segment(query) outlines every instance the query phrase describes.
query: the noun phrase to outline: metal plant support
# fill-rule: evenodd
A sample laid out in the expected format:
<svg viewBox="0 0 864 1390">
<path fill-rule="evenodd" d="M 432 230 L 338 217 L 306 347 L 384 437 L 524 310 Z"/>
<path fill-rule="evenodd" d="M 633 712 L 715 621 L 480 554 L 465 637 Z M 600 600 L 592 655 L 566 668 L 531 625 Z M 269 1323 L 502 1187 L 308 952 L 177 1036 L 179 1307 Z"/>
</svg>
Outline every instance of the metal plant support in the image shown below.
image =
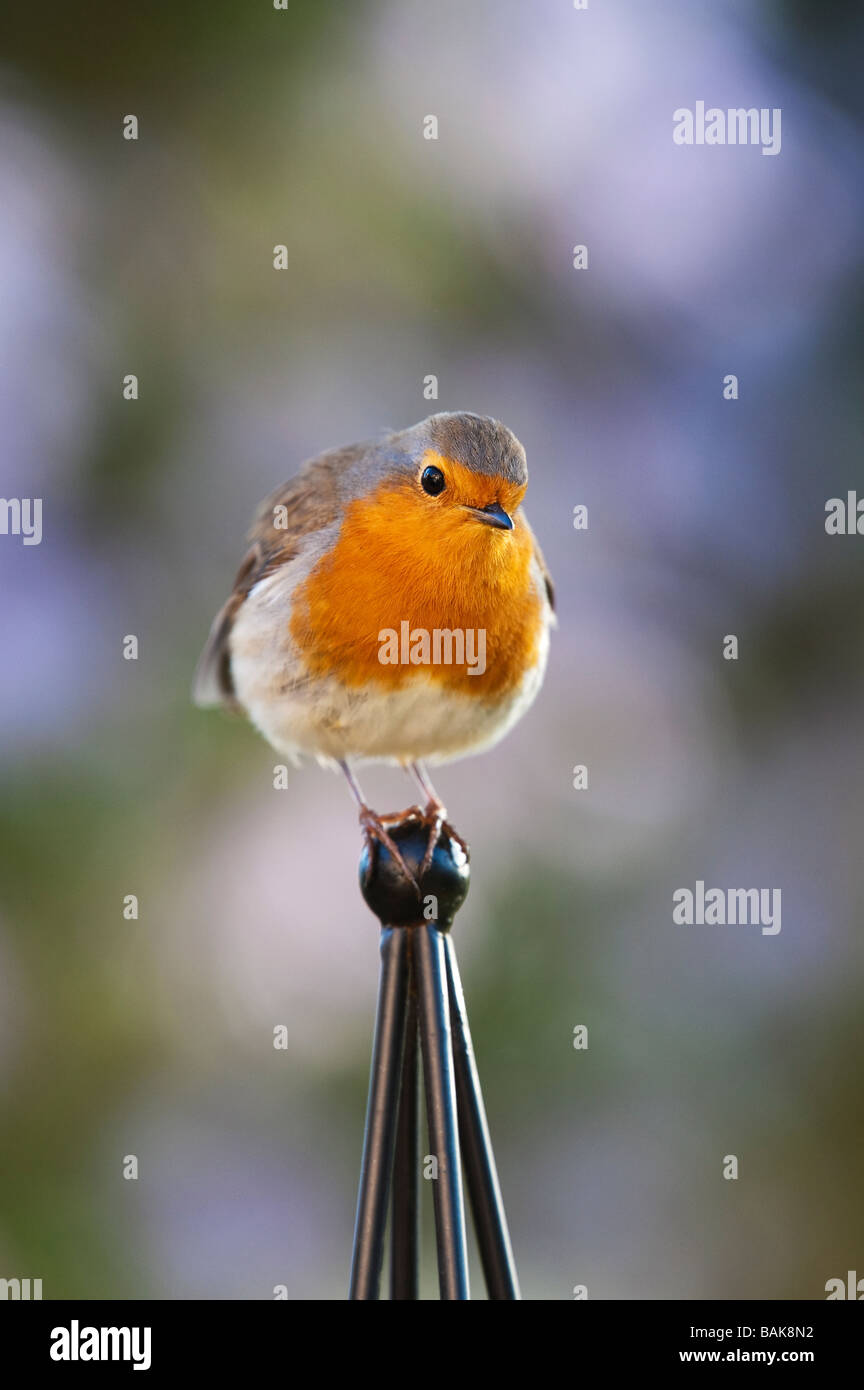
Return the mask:
<svg viewBox="0 0 864 1390">
<path fill-rule="evenodd" d="M 420 1134 L 418 1062 L 422 1062 L 430 1154 L 438 1161 L 433 1190 L 440 1299 L 470 1299 L 462 1174 L 463 1168 L 489 1300 L 518 1300 L 520 1295 L 450 927 L 469 889 L 468 854 L 445 824 L 417 892 L 398 869 L 385 847 L 377 845 L 360 858 L 360 881 L 364 898 L 381 922 L 379 985 L 349 1294 L 351 1300 L 376 1300 L 379 1296 L 388 1214 L 390 1218 L 390 1300 L 417 1300 L 419 1284 Z M 416 815 L 387 823 L 387 830 L 415 877 L 420 875 L 429 829 Z"/>
</svg>

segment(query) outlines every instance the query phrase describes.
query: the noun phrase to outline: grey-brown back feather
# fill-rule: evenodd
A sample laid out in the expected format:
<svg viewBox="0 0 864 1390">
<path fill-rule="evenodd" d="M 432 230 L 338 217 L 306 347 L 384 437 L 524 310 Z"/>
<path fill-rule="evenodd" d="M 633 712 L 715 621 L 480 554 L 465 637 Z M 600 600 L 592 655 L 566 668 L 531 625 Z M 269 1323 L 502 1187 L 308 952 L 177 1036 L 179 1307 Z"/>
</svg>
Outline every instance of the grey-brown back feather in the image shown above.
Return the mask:
<svg viewBox="0 0 864 1390">
<path fill-rule="evenodd" d="M 193 680 L 193 700 L 200 706 L 224 705 L 237 709 L 230 664 L 230 637 L 237 612 L 253 586 L 297 555 L 305 537 L 330 524 L 341 513 L 341 477 L 362 455 L 364 445 L 329 451 L 307 463 L 294 478 L 282 485 L 261 503 L 247 538 L 250 545 L 236 578 L 232 592 L 214 620 Z M 279 513 L 277 525 L 276 507 L 285 509 Z"/>
</svg>

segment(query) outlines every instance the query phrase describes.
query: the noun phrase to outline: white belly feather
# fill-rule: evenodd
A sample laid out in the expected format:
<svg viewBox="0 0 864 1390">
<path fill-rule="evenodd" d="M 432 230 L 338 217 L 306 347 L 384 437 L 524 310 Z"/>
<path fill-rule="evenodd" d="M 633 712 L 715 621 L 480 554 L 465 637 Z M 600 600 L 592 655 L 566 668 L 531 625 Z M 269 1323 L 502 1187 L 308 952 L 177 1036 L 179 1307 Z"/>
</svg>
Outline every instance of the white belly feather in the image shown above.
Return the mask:
<svg viewBox="0 0 864 1390">
<path fill-rule="evenodd" d="M 542 682 L 548 650 L 548 620 L 543 623 L 538 661 L 517 690 L 491 700 L 447 689 L 420 667 L 412 668 L 410 680 L 400 687 L 349 688 L 334 678 L 309 677 L 288 626 L 292 593 L 311 567 L 307 558 L 299 557 L 253 587 L 237 614 L 231 636 L 232 672 L 236 695 L 257 728 L 275 748 L 290 759 L 310 755 L 325 763 L 344 759 L 403 762 L 421 759 L 440 763 L 497 743 L 532 703 Z"/>
</svg>

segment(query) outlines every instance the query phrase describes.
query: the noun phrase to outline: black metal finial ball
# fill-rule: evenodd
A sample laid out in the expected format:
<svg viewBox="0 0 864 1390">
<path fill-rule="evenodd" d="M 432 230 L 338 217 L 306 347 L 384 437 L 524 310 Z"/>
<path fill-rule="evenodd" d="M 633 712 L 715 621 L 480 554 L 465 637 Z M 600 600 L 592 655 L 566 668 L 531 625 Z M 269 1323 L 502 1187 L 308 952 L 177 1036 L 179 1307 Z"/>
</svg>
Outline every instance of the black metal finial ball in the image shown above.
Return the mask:
<svg viewBox="0 0 864 1390">
<path fill-rule="evenodd" d="M 377 841 L 364 845 L 359 864 L 359 882 L 364 899 L 384 926 L 408 926 L 432 919 L 443 930 L 449 928 L 468 891 L 470 873 L 468 852 L 446 825 L 442 828 L 429 865 L 421 878 L 420 871 L 427 849 L 430 827 L 414 818 L 395 823 L 387 823 L 387 832 L 397 847 L 407 867 L 418 881 L 417 886 L 409 881 L 385 845 Z"/>
</svg>

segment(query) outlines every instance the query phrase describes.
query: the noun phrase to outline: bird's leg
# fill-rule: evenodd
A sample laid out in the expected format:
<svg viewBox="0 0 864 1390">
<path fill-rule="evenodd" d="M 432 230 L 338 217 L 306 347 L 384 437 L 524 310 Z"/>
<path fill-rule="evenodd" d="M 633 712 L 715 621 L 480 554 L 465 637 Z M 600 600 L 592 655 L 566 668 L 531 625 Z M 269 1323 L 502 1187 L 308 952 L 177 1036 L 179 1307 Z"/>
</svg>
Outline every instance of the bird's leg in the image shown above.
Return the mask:
<svg viewBox="0 0 864 1390">
<path fill-rule="evenodd" d="M 420 871 L 421 880 L 429 866 L 442 831 L 446 827 L 452 839 L 456 841 L 467 854 L 468 846 L 446 820 L 447 811 L 437 794 L 422 763 L 418 761 L 408 765 L 408 769 L 428 801 L 423 814 L 425 822 L 429 825 L 429 836 L 426 850 Z"/>
<path fill-rule="evenodd" d="M 347 760 L 340 760 L 339 765 L 345 775 L 359 809 L 359 821 L 366 842 L 370 847 L 377 842 L 383 844 L 387 849 L 393 860 L 408 882 L 419 891 L 416 879 L 406 864 L 396 844 L 388 833 L 385 824 L 385 818 L 381 817 L 368 806 Z M 388 822 L 395 823 L 394 817 L 387 817 Z"/>
</svg>

